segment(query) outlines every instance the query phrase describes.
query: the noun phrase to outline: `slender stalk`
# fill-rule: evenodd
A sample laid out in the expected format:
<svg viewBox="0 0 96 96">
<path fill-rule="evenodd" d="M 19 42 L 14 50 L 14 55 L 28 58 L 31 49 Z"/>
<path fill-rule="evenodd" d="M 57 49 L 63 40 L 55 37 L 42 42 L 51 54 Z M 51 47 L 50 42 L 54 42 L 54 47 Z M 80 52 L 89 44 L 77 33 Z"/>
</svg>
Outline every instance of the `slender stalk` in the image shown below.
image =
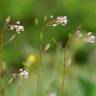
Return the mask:
<svg viewBox="0 0 96 96">
<path fill-rule="evenodd" d="M 2 29 L 0 32 L 0 76 L 1 78 L 1 74 L 3 70 L 2 59 L 2 50 L 3 52 L 2 45 L 2 38 L 3 40 L 2 33 Z"/>
<path fill-rule="evenodd" d="M 41 64 L 38 65 L 38 70 L 37 70 L 37 89 L 36 90 L 37 90 L 36 95 L 39 96 L 39 85 L 40 85 L 40 82 L 39 82 L 40 80 L 39 79 L 40 79 L 40 66 Z M 37 28 L 38 33 L 40 31 L 40 28 L 39 28 L 39 21 L 37 17 L 35 17 L 35 24 Z M 41 47 L 41 42 L 39 42 L 40 43 L 40 45 L 39 45 L 39 53 L 40 55 L 39 55 L 40 63 L 41 63 L 41 52 L 40 51 L 41 49 L 40 47 Z M 39 41 L 40 41 L 40 38 L 39 38 Z M 40 35 L 40 34 L 39 34 Z M 40 36 L 39 36 L 40 37 Z"/>
<path fill-rule="evenodd" d="M 62 83 L 61 92 L 61 96 L 64 96 L 64 92 L 65 82 L 65 78 L 66 66 L 66 51 L 64 47 L 64 55 L 63 53 L 64 57 L 63 55 L 64 59 L 63 70 L 63 76 Z"/>
<path fill-rule="evenodd" d="M 3 59 L 2 61 L 3 57 L 2 59 L 3 47 L 2 49 L 3 36 L 4 29 L 3 27 L 0 31 L 0 77 L 1 81 L 3 77 L 2 78 L 3 66 Z M 5 87 L 4 89 L 0 84 L 0 96 L 4 96 L 4 93 L 5 89 L 4 91 Z"/>
<path fill-rule="evenodd" d="M 4 89 L 0 89 L 0 96 L 4 96 Z"/>
<path fill-rule="evenodd" d="M 42 58 L 42 42 L 40 40 L 40 55 L 39 53 L 40 62 L 38 71 L 37 76 L 37 88 L 38 92 L 37 90 L 37 96 L 39 96 L 40 95 L 39 90 L 40 92 L 39 88 L 40 90 L 40 74 L 41 70 Z"/>
<path fill-rule="evenodd" d="M 44 32 L 40 32 L 40 39 L 39 37 L 40 41 L 39 48 L 40 55 L 39 53 L 39 58 L 40 62 L 37 75 L 37 96 L 40 96 L 40 87 L 41 73 L 41 69 L 43 65 L 42 63 L 43 59 L 42 61 L 43 57 L 43 54 L 44 56 L 45 50 L 43 48 L 43 41 L 44 33 L 45 31 L 46 33 L 47 25 L 47 21 L 46 19 L 44 30 L 43 29 Z M 39 22 L 37 17 L 35 20 L 36 21 L 35 24 L 37 23 L 37 28 L 39 32 L 40 30 L 40 29 L 38 25 L 39 25 Z"/>
</svg>

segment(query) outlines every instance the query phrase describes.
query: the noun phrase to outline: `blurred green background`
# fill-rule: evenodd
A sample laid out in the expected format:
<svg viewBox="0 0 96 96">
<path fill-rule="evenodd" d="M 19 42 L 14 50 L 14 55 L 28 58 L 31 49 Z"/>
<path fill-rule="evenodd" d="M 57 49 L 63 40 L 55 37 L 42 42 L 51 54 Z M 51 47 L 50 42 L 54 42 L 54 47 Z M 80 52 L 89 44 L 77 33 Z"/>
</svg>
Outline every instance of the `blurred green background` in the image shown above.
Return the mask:
<svg viewBox="0 0 96 96">
<path fill-rule="evenodd" d="M 44 66 L 44 70 L 42 72 L 46 79 L 47 77 L 47 81 L 44 78 L 41 82 L 41 96 L 55 96 L 55 95 L 47 95 L 47 93 L 43 93 L 48 89 L 48 94 L 52 92 L 56 92 L 57 96 L 60 96 L 60 84 L 62 76 L 62 64 L 62 51 L 60 46 L 56 47 L 51 38 L 55 38 L 58 43 L 60 45 L 68 40 L 68 35 L 76 30 L 79 25 L 82 25 L 82 30 L 85 32 L 93 32 L 95 35 L 96 29 L 96 20 L 95 22 L 96 16 L 96 0 L 0 0 L 0 26 L 2 27 L 4 24 L 5 20 L 7 16 L 11 16 L 12 22 L 21 21 L 21 25 L 23 25 L 25 30 L 21 34 L 17 34 L 15 39 L 10 43 L 3 47 L 3 55 L 4 61 L 6 65 L 6 70 L 10 73 L 15 71 L 13 70 L 17 70 L 22 67 L 23 67 L 23 64 L 30 55 L 35 55 L 37 59 L 36 63 L 39 63 L 38 59 L 39 49 L 39 38 L 40 32 L 44 32 L 44 42 L 43 40 L 44 47 L 47 43 L 51 43 L 51 47 L 46 56 L 45 57 L 44 63 L 46 63 L 46 66 Z M 70 72 L 68 72 L 68 76 L 66 80 L 65 81 L 65 95 L 63 96 L 96 96 L 96 70 L 95 72 L 96 64 L 96 59 L 95 61 L 96 52 L 94 46 L 84 45 L 80 44 L 79 46 L 76 42 L 76 44 L 73 43 L 74 48 L 70 51 L 74 52 L 74 53 L 72 57 L 72 64 L 70 69 L 69 67 Z M 33 69 L 32 70 L 32 76 L 27 81 L 23 81 L 26 83 L 22 86 L 22 89 L 19 95 L 20 96 L 36 96 L 36 91 L 34 88 L 36 81 L 35 83 L 35 78 L 36 78 L 33 71 L 36 70 L 32 64 Z M 48 16 L 49 19 L 53 14 L 54 18 L 58 16 L 67 16 L 68 18 L 68 24 L 65 26 L 50 27 L 45 30 L 44 29 L 45 25 L 44 20 L 44 16 Z M 12 84 L 7 88 L 6 89 L 5 96 L 17 96 L 18 86 L 20 86 L 20 81 L 18 81 L 13 84 Z M 5 31 L 3 34 L 3 42 L 5 42 L 15 33 Z M 39 22 L 39 27 L 35 27 L 35 18 L 38 18 Z M 51 87 L 45 83 L 50 81 L 52 78 L 52 84 L 56 87 Z M 51 58 L 55 58 L 52 62 Z M 44 87 L 48 87 L 47 89 Z M 49 67 L 51 66 L 52 68 Z M 19 82 L 18 84 L 16 83 Z"/>
<path fill-rule="evenodd" d="M 56 28 L 48 28 L 47 33 L 46 31 L 46 36 L 47 40 L 45 41 L 51 40 L 51 38 L 55 37 L 56 39 L 57 40 L 61 42 L 64 40 L 64 37 L 67 38 L 69 33 L 75 31 L 78 26 L 81 25 L 83 26 L 83 30 L 89 31 L 89 32 L 91 31 L 95 33 L 96 29 L 95 30 L 96 22 L 95 24 L 96 12 L 95 8 L 96 4 L 96 1 L 94 0 L 57 0 L 49 0 L 51 1 L 43 0 L 15 0 L 17 1 L 9 0 L 1 0 L 0 3 L 0 18 L 2 26 L 7 16 L 11 16 L 12 21 L 15 22 L 18 20 L 21 21 L 21 26 L 22 24 L 25 28 L 25 31 L 21 34 L 16 37 L 13 41 L 13 42 L 9 44 L 5 47 L 4 46 L 6 53 L 7 51 L 9 55 L 5 57 L 5 58 L 9 57 L 10 58 L 12 57 L 12 60 L 17 60 L 15 59 L 16 57 L 20 58 L 22 48 L 24 49 L 26 46 L 30 46 L 30 47 L 34 46 L 38 46 L 38 30 L 41 31 L 44 29 L 44 20 L 43 22 L 44 16 L 48 16 L 49 18 L 52 14 L 54 17 L 54 18 L 58 16 L 66 15 L 68 18 L 68 24 L 66 27 L 62 27 L 60 26 Z M 40 22 L 40 27 L 41 28 L 37 29 L 34 24 L 34 19 L 35 17 L 39 17 L 38 18 Z M 9 34 L 9 32 L 5 32 L 4 35 L 4 41 L 6 42 L 12 35 L 12 33 Z M 10 55 L 11 54 L 9 50 L 11 49 L 12 54 L 13 56 Z M 19 56 L 14 56 L 16 54 Z M 9 61 L 10 59 L 6 61 L 10 62 Z M 20 48 L 21 50 L 19 50 Z"/>
</svg>

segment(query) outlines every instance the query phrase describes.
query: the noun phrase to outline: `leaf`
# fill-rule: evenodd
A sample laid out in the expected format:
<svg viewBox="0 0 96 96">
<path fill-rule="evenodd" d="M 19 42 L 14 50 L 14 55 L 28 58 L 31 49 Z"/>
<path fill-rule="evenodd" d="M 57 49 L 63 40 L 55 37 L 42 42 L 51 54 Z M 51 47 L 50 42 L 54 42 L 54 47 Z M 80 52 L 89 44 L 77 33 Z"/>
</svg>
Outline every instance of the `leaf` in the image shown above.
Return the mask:
<svg viewBox="0 0 96 96">
<path fill-rule="evenodd" d="M 81 77 L 79 77 L 79 81 L 81 85 L 82 90 L 83 88 L 84 94 L 86 96 L 93 96 L 94 86 L 90 81 L 85 79 Z"/>
</svg>

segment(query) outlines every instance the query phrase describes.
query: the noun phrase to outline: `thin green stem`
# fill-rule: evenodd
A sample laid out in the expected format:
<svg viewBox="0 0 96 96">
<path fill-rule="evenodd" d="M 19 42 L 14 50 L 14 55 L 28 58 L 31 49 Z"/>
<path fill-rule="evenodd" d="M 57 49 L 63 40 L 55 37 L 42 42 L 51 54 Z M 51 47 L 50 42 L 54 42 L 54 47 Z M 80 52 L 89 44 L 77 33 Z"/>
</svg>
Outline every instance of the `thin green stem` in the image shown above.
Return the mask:
<svg viewBox="0 0 96 96">
<path fill-rule="evenodd" d="M 44 33 L 45 32 L 46 32 L 47 26 L 45 26 L 43 31 L 45 31 L 43 32 L 40 32 L 40 39 L 39 37 L 40 41 L 39 48 L 40 55 L 39 53 L 39 58 L 40 62 L 37 75 L 37 96 L 40 96 L 40 87 L 41 73 L 41 69 L 43 64 L 42 63 L 43 59 L 42 61 L 44 53 L 43 46 L 43 39 L 44 35 L 43 37 Z M 37 25 L 38 29 L 37 27 L 38 31 L 40 31 L 40 29 Z M 38 23 L 39 25 L 39 21 L 37 19 Z"/>
<path fill-rule="evenodd" d="M 37 88 L 38 92 L 37 90 L 37 96 L 39 96 L 40 95 L 39 90 L 40 92 L 39 88 L 40 90 L 40 74 L 41 70 L 42 58 L 42 42 L 40 40 L 40 56 L 39 54 L 40 62 L 38 71 L 37 78 Z"/>
<path fill-rule="evenodd" d="M 2 45 L 3 35 L 2 37 L 3 30 L 4 29 L 0 30 L 0 77 L 2 81 L 2 76 L 3 68 L 2 55 L 3 50 Z M 4 96 L 4 88 L 2 88 L 1 84 L 0 86 L 0 96 Z"/>
<path fill-rule="evenodd" d="M 64 91 L 65 83 L 65 79 L 66 67 L 66 51 L 64 47 L 64 58 L 63 71 L 63 76 L 62 83 L 61 92 L 61 96 L 64 96 Z"/>
<path fill-rule="evenodd" d="M 0 76 L 1 78 L 1 74 L 3 70 L 2 59 L 2 50 L 3 52 L 2 45 L 2 40 L 3 38 L 2 33 L 2 29 L 0 32 Z"/>
</svg>

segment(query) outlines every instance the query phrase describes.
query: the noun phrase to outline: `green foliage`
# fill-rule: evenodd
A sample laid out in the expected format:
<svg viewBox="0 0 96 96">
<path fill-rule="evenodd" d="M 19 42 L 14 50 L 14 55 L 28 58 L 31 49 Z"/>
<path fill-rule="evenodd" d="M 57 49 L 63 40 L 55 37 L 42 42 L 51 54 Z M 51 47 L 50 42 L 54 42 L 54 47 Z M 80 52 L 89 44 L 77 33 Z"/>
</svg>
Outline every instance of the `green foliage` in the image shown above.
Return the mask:
<svg viewBox="0 0 96 96">
<path fill-rule="evenodd" d="M 10 43 L 7 45 L 3 47 L 3 60 L 5 65 L 4 70 L 3 79 L 0 78 L 0 90 L 6 91 L 4 92 L 6 96 L 37 96 L 37 74 L 39 67 L 39 51 L 40 43 L 44 43 L 40 45 L 44 46 L 44 51 L 49 51 L 42 54 L 44 60 L 43 60 L 42 64 L 41 73 L 42 75 L 40 81 L 40 92 L 41 96 L 46 96 L 51 92 L 56 92 L 57 96 L 61 96 L 60 91 L 63 72 L 63 59 L 62 55 L 63 53 L 61 44 L 65 46 L 68 39 L 69 39 L 67 34 L 72 33 L 76 30 L 79 25 L 80 25 L 84 26 L 80 29 L 85 31 L 83 32 L 89 31 L 93 31 L 96 35 L 96 20 L 95 22 L 96 16 L 96 0 L 0 0 L 0 27 L 1 29 L 4 25 L 6 17 L 10 15 L 12 19 L 11 24 L 15 21 L 20 20 L 25 29 L 25 31 L 20 34 L 21 35 L 16 36 L 14 40 Z M 77 78 L 80 72 L 80 74 L 88 74 L 84 77 L 86 77 L 90 76 L 89 70 L 86 68 L 92 66 L 90 67 L 95 66 L 95 63 L 91 65 L 87 65 L 91 62 L 87 62 L 85 59 L 91 60 L 85 56 L 90 56 L 91 52 L 95 53 L 95 51 L 94 50 L 89 48 L 89 47 L 85 48 L 81 41 L 80 43 L 79 43 L 75 45 L 75 43 L 71 41 L 73 49 L 73 50 L 68 49 L 66 50 L 71 51 L 76 53 L 76 58 L 82 63 L 87 63 L 85 67 L 81 64 L 83 66 L 76 65 L 73 63 L 79 63 L 77 62 L 72 61 L 72 69 L 70 73 L 69 70 L 65 81 L 65 96 L 82 96 L 83 92 L 85 96 L 96 96 L 96 87 L 95 83 L 91 83 L 92 78 L 89 78 L 90 80 L 85 79 L 81 77 Z M 47 27 L 46 26 L 46 22 L 51 19 L 50 16 L 53 16 L 54 18 L 58 16 L 62 16 L 64 15 L 68 16 L 68 22 L 69 22 L 67 26 Z M 14 79 L 11 84 L 8 85 L 8 81 L 13 73 L 18 71 L 17 70 L 22 67 L 23 67 L 29 71 L 30 73 L 30 78 L 27 80 L 23 81 L 19 78 Z M 26 62 L 27 55 L 34 54 L 32 53 L 36 53 L 37 62 L 28 65 L 28 62 Z M 10 31 L 7 31 L 3 32 L 3 42 L 8 41 L 13 34 L 14 33 L 8 32 Z M 75 49 L 75 47 L 79 50 L 78 46 L 81 47 L 79 48 L 84 47 L 84 51 L 80 49 L 78 54 Z M 71 58 L 72 53 L 70 52 L 68 54 L 68 59 Z M 91 71 L 96 74 L 95 67 L 91 69 Z M 6 86 L 4 90 L 1 87 L 2 85 Z M 78 88 L 79 83 L 80 84 L 80 88 Z M 8 76 L 4 74 L 8 74 L 10 74 Z M 95 59 L 94 60 L 96 63 Z"/>
<path fill-rule="evenodd" d="M 80 77 L 79 80 L 79 81 L 81 85 L 81 87 L 84 93 L 84 96 L 93 96 L 94 88 L 95 87 L 94 84 L 93 85 L 90 81 Z"/>
</svg>

